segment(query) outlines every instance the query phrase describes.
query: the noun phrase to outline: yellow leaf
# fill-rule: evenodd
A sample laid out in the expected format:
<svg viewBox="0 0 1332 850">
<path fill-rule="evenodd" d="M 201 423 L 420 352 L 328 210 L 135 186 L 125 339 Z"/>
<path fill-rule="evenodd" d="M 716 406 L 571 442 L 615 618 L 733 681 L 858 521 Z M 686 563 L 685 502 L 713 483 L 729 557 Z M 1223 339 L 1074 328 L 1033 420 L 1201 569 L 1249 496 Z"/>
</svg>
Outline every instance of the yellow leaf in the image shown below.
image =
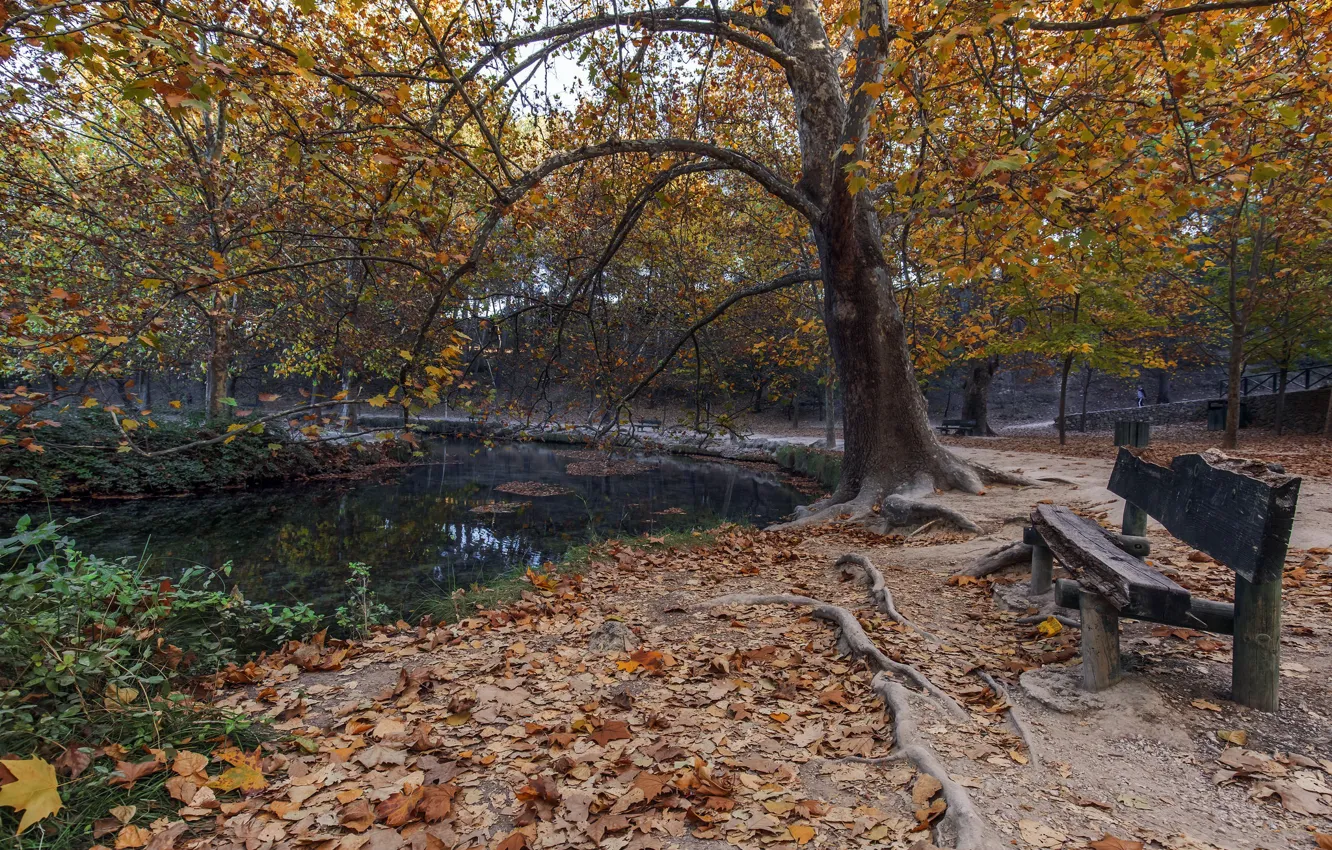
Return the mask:
<svg viewBox="0 0 1332 850">
<path fill-rule="evenodd" d="M 139 423 L 133 419 L 127 418 L 121 420 L 121 425 L 124 430 L 129 431 L 135 430 L 139 427 Z"/>
<path fill-rule="evenodd" d="M 886 89 L 886 85 L 878 82 L 866 82 L 859 88 L 872 98 L 876 99 L 882 96 Z"/>
<path fill-rule="evenodd" d="M 0 760 L 0 764 L 17 780 L 0 787 L 0 805 L 24 812 L 17 831 L 21 833 L 33 824 L 59 811 L 63 804 L 57 789 L 55 768 L 43 759 L 35 757 L 27 760 Z"/>
<path fill-rule="evenodd" d="M 816 832 L 814 828 L 810 826 L 801 824 L 796 824 L 787 828 L 798 845 L 804 845 L 810 842 L 815 836 Z"/>
<path fill-rule="evenodd" d="M 1052 615 L 1040 623 L 1037 628 L 1039 633 L 1045 637 L 1052 637 L 1061 633 L 1062 629 L 1062 625 L 1056 617 Z"/>
<path fill-rule="evenodd" d="M 180 409 L 182 405 L 181 401 L 177 400 L 169 401 L 169 405 L 174 409 Z"/>
<path fill-rule="evenodd" d="M 245 791 L 257 791 L 267 787 L 268 782 L 259 771 L 248 765 L 240 765 L 229 768 L 208 785 L 215 790 L 228 791 L 238 790 Z"/>
<path fill-rule="evenodd" d="M 367 399 L 367 403 L 372 407 L 379 408 L 386 406 L 387 400 L 384 395 L 381 394 Z"/>
</svg>

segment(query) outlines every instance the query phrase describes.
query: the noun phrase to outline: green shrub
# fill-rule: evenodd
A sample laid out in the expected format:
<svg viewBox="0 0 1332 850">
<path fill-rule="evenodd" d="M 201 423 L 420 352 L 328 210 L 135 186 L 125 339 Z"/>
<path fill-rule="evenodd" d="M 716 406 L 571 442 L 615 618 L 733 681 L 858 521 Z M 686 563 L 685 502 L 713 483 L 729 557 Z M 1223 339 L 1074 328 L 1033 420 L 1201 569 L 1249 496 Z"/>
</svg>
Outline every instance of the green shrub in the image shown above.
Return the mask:
<svg viewBox="0 0 1332 850">
<path fill-rule="evenodd" d="M 313 630 L 319 618 L 306 606 L 291 608 L 252 603 L 223 589 L 219 577 L 203 568 L 190 568 L 173 578 L 151 576 L 130 559 L 110 561 L 80 552 L 54 522 L 35 526 L 24 516 L 11 538 L 0 540 L 0 563 L 10 571 L 0 574 L 0 752 L 28 753 L 63 746 L 73 740 L 91 743 L 116 742 L 128 748 L 150 743 L 161 734 L 163 715 L 185 701 L 186 685 L 195 677 Z"/>
</svg>

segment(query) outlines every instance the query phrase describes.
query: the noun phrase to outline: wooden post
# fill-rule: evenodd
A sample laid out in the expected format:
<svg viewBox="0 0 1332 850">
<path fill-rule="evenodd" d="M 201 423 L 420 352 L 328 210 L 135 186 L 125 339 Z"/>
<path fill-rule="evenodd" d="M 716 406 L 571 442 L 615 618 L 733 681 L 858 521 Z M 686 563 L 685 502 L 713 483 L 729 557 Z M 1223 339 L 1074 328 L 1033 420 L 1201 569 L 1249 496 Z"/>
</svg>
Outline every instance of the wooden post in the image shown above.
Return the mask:
<svg viewBox="0 0 1332 850">
<path fill-rule="evenodd" d="M 1234 701 L 1264 711 L 1273 712 L 1279 708 L 1279 672 L 1280 650 L 1281 578 L 1254 584 L 1237 574 L 1235 592 L 1235 619 L 1232 672 L 1232 688 Z"/>
<path fill-rule="evenodd" d="M 1117 683 L 1121 677 L 1121 664 L 1119 642 L 1119 618 L 1115 609 L 1099 595 L 1083 590 L 1080 597 L 1082 671 L 1083 689 L 1093 692 L 1104 690 Z"/>
<path fill-rule="evenodd" d="M 1141 421 L 1120 421 L 1115 424 L 1116 445 L 1137 448 L 1146 448 L 1150 440 L 1150 423 Z M 1141 537 L 1146 535 L 1147 513 L 1140 507 L 1126 500 L 1123 516 L 1122 530 L 1124 534 Z"/>
<path fill-rule="evenodd" d="M 1050 591 L 1052 586 L 1053 556 L 1052 552 L 1042 541 L 1032 543 L 1031 568 L 1029 595 L 1034 596 L 1042 595 Z"/>
</svg>

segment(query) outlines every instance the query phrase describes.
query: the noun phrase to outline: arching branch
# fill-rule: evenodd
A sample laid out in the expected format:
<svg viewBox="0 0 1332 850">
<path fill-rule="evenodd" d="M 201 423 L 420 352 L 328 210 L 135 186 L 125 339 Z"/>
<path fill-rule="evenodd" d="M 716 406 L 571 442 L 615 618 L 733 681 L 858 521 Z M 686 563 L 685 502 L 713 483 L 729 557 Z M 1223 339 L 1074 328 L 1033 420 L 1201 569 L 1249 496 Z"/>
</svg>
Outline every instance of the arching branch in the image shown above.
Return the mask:
<svg viewBox="0 0 1332 850">
<path fill-rule="evenodd" d="M 1146 24 L 1173 17 L 1200 14 L 1217 11 L 1262 8 L 1288 4 L 1291 0 L 1222 0 L 1222 2 L 1210 2 L 1157 10 L 1144 14 L 1125 16 L 1114 18 L 1106 17 L 1088 21 L 1045 21 L 1041 20 L 1025 21 L 1019 17 L 1012 20 L 1024 23 L 1032 30 L 1052 32 L 1082 32 Z"/>
</svg>

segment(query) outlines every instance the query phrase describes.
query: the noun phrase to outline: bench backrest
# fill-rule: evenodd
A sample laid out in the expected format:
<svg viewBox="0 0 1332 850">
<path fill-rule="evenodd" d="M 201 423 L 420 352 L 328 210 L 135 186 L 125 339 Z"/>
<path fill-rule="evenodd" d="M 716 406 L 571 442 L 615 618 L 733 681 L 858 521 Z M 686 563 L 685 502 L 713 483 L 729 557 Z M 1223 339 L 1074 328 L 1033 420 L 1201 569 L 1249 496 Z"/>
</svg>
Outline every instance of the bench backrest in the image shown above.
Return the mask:
<svg viewBox="0 0 1332 850">
<path fill-rule="evenodd" d="M 1228 457 L 1216 451 L 1178 456 L 1166 467 L 1144 460 L 1121 446 L 1108 489 L 1157 519 L 1174 537 L 1211 556 L 1253 584 L 1262 583 L 1280 578 L 1293 523 L 1301 479 L 1275 470 L 1263 463 Z"/>
</svg>

